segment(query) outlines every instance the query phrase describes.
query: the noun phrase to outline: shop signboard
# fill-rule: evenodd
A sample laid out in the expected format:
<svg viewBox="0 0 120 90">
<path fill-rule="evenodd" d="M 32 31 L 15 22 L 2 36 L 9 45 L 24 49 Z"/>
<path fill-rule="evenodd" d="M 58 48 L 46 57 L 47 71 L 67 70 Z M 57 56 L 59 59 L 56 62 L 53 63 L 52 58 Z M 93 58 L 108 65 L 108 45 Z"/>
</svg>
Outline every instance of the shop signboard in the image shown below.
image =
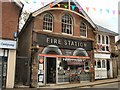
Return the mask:
<svg viewBox="0 0 120 90">
<path fill-rule="evenodd" d="M 88 40 L 84 41 L 86 40 L 74 39 L 72 39 L 68 38 L 55 36 L 51 36 L 44 34 L 37 34 L 37 43 L 41 46 L 55 45 L 61 48 L 68 49 L 72 49 L 83 48 L 87 51 L 92 50 L 92 41 Z"/>
</svg>

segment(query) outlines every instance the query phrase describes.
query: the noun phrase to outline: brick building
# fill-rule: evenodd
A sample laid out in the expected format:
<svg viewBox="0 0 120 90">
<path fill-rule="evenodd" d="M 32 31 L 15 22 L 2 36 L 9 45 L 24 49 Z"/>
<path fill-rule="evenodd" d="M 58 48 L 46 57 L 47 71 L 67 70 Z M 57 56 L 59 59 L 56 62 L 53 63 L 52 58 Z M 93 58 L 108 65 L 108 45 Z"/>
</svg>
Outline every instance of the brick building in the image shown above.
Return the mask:
<svg viewBox="0 0 120 90">
<path fill-rule="evenodd" d="M 2 70 L 1 68 L 0 75 L 1 73 L 0 77 L 1 75 L 0 87 L 11 88 L 15 87 L 14 86 L 15 69 L 16 61 L 16 43 L 15 38 L 18 26 L 18 18 L 20 13 L 20 9 L 15 3 L 11 2 L 4 2 L 0 1 L 0 21 L 1 19 L 0 26 L 1 29 L 0 34 L 0 68 L 4 67 L 3 68 Z M 2 83 L 2 87 L 1 85 Z"/>
<path fill-rule="evenodd" d="M 65 0 L 59 0 L 49 4 L 30 14 L 30 15 L 24 26 L 20 32 L 19 31 L 18 42 L 17 65 L 16 80 L 16 84 L 30 85 L 33 87 L 38 87 L 42 85 L 54 84 L 75 83 L 79 83 L 83 81 L 94 81 L 96 73 L 94 71 L 95 58 L 97 61 L 97 54 L 100 54 L 98 46 L 97 39 L 98 34 L 101 34 L 101 32 L 104 34 L 108 33 L 108 32 L 102 32 L 103 28 L 101 28 L 94 24 L 92 21 L 84 11 L 80 5 L 74 0 L 71 0 L 71 2 L 67 2 L 70 0 L 63 1 Z M 115 42 L 114 43 L 115 35 L 114 34 L 109 32 L 110 33 L 108 35 L 111 42 L 107 41 L 111 46 L 112 47 Z M 105 50 L 108 50 L 107 45 Z M 110 51 L 108 54 L 109 54 L 110 57 Z M 103 52 L 101 53 L 105 53 L 107 52 Z"/>
<path fill-rule="evenodd" d="M 93 66 L 94 62 L 93 63 L 94 57 L 94 49 L 93 51 L 95 36 L 96 26 L 87 15 L 76 1 L 73 0 L 72 2 L 67 2 L 69 1 L 63 2 L 65 1 L 61 2 L 60 1 L 51 3 L 31 14 L 29 18 L 23 28 L 19 34 L 18 47 L 18 54 L 17 56 L 22 58 L 19 58 L 17 63 L 21 63 L 22 64 L 18 65 L 17 64 L 18 72 L 16 72 L 18 77 L 16 77 L 18 82 L 16 83 L 21 83 L 25 85 L 30 85 L 34 87 L 37 87 L 41 85 L 52 84 L 69 83 L 74 82 L 89 81 L 93 81 L 94 79 L 94 70 Z M 71 7 L 75 7 L 74 9 Z"/>
</svg>

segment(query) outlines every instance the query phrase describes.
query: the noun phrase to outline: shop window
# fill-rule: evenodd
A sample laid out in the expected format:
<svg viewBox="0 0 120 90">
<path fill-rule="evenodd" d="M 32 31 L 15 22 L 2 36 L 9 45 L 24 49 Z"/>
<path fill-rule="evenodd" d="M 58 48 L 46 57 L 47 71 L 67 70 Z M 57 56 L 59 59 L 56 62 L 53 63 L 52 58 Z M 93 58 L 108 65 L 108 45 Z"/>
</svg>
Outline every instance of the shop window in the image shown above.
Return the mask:
<svg viewBox="0 0 120 90">
<path fill-rule="evenodd" d="M 97 68 L 101 68 L 101 62 L 100 59 L 97 63 Z"/>
<path fill-rule="evenodd" d="M 70 68 L 68 67 L 67 63 L 64 58 L 59 58 L 57 68 L 58 66 L 58 82 L 69 82 L 69 72 Z"/>
<path fill-rule="evenodd" d="M 105 68 L 105 60 L 102 60 L 102 68 Z"/>
<path fill-rule="evenodd" d="M 48 13 L 44 15 L 43 22 L 43 30 L 52 31 L 53 29 L 53 16 L 50 14 Z"/>
<path fill-rule="evenodd" d="M 68 34 L 72 34 L 73 30 L 73 21 L 72 17 L 68 14 L 64 14 L 62 17 L 62 33 Z"/>
<path fill-rule="evenodd" d="M 80 36 L 88 37 L 87 36 L 87 25 L 83 22 L 81 22 L 80 25 Z"/>
</svg>

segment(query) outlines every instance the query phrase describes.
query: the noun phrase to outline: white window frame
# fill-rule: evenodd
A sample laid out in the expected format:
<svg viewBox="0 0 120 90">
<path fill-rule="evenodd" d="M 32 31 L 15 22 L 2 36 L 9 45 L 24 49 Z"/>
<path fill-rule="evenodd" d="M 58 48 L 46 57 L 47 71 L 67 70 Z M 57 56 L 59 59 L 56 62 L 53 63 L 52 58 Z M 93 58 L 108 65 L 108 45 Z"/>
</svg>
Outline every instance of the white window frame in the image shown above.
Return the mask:
<svg viewBox="0 0 120 90">
<path fill-rule="evenodd" d="M 86 39 L 87 35 L 87 24 L 85 22 L 80 22 L 80 37 L 85 37 Z M 86 33 L 85 34 L 86 36 L 81 35 L 81 30 L 85 31 Z M 85 28 L 81 28 L 81 24 L 83 23 L 85 26 Z"/>
<path fill-rule="evenodd" d="M 96 65 L 95 66 L 96 69 L 98 69 L 102 70 L 100 69 L 107 69 L 107 60 L 105 59 L 96 59 L 95 62 Z M 101 67 L 99 68 L 98 67 L 98 61 L 100 61 Z M 103 61 L 105 61 L 105 67 L 103 67 Z"/>
<path fill-rule="evenodd" d="M 46 13 L 43 17 L 43 27 L 43 31 L 53 32 L 53 20 L 53 16 L 49 13 Z M 52 21 L 50 21 L 44 20 L 44 18 L 51 18 L 52 20 Z M 48 29 L 44 29 L 44 23 L 48 23 L 47 24 L 45 28 L 46 28 Z M 49 26 L 50 28 L 51 26 L 52 30 L 48 28 Z M 47 15 L 49 15 L 49 17 L 45 15 L 49 14 Z M 48 25 L 51 23 L 52 25 Z"/>
<path fill-rule="evenodd" d="M 65 35 L 73 35 L 73 17 L 70 14 L 63 14 L 61 19 L 61 24 L 62 24 L 62 34 L 65 34 Z M 68 15 L 69 16 L 69 18 L 65 18 L 65 15 Z M 69 31 L 67 32 L 67 29 L 69 29 Z M 65 22 L 63 22 L 63 18 Z M 63 28 L 65 28 L 65 30 L 63 30 Z M 68 20 L 68 22 L 65 21 Z M 63 25 L 66 25 L 63 27 Z M 69 19 L 71 19 L 71 21 Z M 70 23 L 71 22 L 71 23 Z M 68 27 L 67 27 L 68 26 Z M 70 26 L 71 26 L 71 27 Z"/>
<path fill-rule="evenodd" d="M 106 50 L 99 49 L 98 47 L 98 52 L 106 52 L 110 52 L 110 37 L 107 35 L 99 34 L 97 34 L 97 43 L 97 44 L 99 48 L 101 44 L 101 47 L 105 47 L 105 49 Z M 108 44 L 106 44 L 106 37 L 108 37 Z M 98 38 L 99 40 L 98 36 L 100 35 L 100 44 L 98 41 L 99 41 Z M 104 45 L 103 42 L 102 44 L 103 40 L 102 36 L 104 36 L 104 43 L 105 41 Z M 106 47 L 109 47 L 109 51 L 107 51 L 107 48 Z"/>
</svg>

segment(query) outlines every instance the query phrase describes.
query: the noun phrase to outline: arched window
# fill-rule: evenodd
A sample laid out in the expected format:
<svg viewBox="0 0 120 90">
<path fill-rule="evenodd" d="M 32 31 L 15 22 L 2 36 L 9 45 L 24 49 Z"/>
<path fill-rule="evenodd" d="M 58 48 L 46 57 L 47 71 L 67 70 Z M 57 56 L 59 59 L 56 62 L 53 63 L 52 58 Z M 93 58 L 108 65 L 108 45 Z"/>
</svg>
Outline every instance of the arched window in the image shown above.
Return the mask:
<svg viewBox="0 0 120 90">
<path fill-rule="evenodd" d="M 106 36 L 106 44 L 109 44 L 109 36 Z"/>
<path fill-rule="evenodd" d="M 73 33 L 73 21 L 72 17 L 68 14 L 64 14 L 62 17 L 62 33 L 71 34 Z"/>
<path fill-rule="evenodd" d="M 50 14 L 48 13 L 44 15 L 43 20 L 43 30 L 45 30 L 52 31 L 53 29 L 53 16 Z"/>
<path fill-rule="evenodd" d="M 80 25 L 80 36 L 88 37 L 87 36 L 87 25 L 83 22 L 81 22 Z"/>
</svg>

